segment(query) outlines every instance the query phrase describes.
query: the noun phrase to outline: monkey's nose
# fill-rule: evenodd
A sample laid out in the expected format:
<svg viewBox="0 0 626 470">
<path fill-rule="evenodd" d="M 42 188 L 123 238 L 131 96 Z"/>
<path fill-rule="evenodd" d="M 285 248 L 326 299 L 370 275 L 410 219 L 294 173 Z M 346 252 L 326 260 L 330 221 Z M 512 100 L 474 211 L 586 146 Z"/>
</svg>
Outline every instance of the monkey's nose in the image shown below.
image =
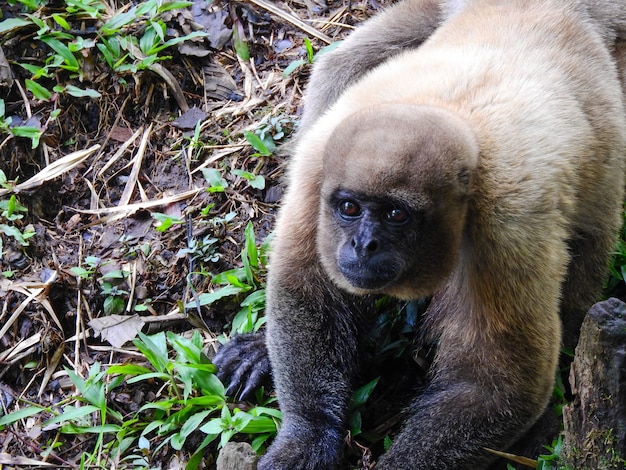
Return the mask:
<svg viewBox="0 0 626 470">
<path fill-rule="evenodd" d="M 362 239 L 359 237 L 354 237 L 351 242 L 351 245 L 357 255 L 363 256 L 367 256 L 375 253 L 379 250 L 380 246 L 380 242 L 376 238 L 372 238 Z"/>
</svg>

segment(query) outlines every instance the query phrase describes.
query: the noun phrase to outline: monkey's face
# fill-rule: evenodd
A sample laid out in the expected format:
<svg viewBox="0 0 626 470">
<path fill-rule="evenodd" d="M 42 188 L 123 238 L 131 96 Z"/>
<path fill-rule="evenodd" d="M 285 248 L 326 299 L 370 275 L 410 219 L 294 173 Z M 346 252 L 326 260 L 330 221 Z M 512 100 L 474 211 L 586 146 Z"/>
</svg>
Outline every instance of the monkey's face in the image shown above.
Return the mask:
<svg viewBox="0 0 626 470">
<path fill-rule="evenodd" d="M 413 298 L 432 294 L 447 277 L 454 266 L 462 235 L 464 214 L 457 212 L 453 218 L 448 211 L 439 211 L 436 203 L 429 201 L 419 204 L 411 203 L 406 199 L 368 195 L 351 190 L 338 188 L 324 198 L 318 233 L 318 248 L 323 265 L 327 272 L 340 287 L 357 294 L 384 293 L 403 298 Z"/>
<path fill-rule="evenodd" d="M 329 202 L 333 220 L 338 229 L 339 240 L 336 250 L 336 266 L 343 276 L 354 288 L 369 290 L 380 290 L 397 280 L 399 274 L 406 269 L 406 261 L 399 248 L 404 244 L 409 226 L 415 223 L 409 209 L 400 201 L 370 199 L 363 195 L 358 195 L 352 192 L 339 190 L 331 198 Z"/>
<path fill-rule="evenodd" d="M 336 127 L 327 142 L 324 153 L 324 172 L 321 184 L 321 206 L 318 224 L 317 247 L 323 267 L 337 285 L 346 290 L 359 294 L 384 293 L 403 298 L 414 298 L 431 294 L 444 282 L 454 268 L 463 235 L 473 172 L 477 163 L 477 150 L 472 135 L 447 113 L 436 112 L 416 106 L 384 105 L 375 110 L 362 111 L 347 118 Z"/>
</svg>

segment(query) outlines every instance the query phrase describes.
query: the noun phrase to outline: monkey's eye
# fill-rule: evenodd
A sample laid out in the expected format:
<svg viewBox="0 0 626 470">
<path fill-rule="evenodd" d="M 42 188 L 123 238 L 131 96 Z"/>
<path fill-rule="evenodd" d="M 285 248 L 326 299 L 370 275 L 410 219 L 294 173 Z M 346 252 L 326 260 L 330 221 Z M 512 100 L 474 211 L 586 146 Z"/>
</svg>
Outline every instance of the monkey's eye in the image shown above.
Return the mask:
<svg viewBox="0 0 626 470">
<path fill-rule="evenodd" d="M 355 202 L 350 200 L 344 200 L 339 203 L 338 207 L 338 211 L 342 217 L 352 218 L 357 217 L 361 214 L 361 209 L 359 205 Z"/>
<path fill-rule="evenodd" d="M 406 210 L 398 208 L 394 208 L 386 213 L 384 217 L 387 222 L 394 224 L 403 224 L 408 220 L 409 216 L 408 212 Z"/>
</svg>

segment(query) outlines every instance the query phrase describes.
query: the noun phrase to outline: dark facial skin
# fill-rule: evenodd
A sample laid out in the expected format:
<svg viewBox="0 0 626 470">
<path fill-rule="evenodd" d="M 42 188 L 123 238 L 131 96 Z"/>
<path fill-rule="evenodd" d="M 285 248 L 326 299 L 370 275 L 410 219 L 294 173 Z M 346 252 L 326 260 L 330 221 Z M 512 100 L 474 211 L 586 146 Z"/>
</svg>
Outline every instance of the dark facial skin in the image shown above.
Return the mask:
<svg viewBox="0 0 626 470">
<path fill-rule="evenodd" d="M 357 288 L 372 290 L 379 290 L 395 280 L 405 267 L 404 258 L 399 255 L 397 247 L 403 245 L 412 215 L 402 203 L 387 199 L 374 199 L 348 191 L 340 190 L 333 195 L 330 202 L 336 223 L 342 233 L 341 240 L 337 253 L 337 264 L 340 271 L 347 281 Z"/>
</svg>

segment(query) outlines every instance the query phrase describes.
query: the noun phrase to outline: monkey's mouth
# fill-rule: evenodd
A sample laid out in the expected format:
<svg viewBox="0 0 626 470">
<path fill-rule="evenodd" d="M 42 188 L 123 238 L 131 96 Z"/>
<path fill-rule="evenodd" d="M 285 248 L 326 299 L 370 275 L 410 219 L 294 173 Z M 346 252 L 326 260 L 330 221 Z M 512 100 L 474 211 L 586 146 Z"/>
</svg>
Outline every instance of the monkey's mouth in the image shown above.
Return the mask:
<svg viewBox="0 0 626 470">
<path fill-rule="evenodd" d="M 397 271 L 388 266 L 378 266 L 364 265 L 363 263 L 353 262 L 351 263 L 339 263 L 339 269 L 345 280 L 353 287 L 359 289 L 377 292 L 382 290 L 394 281 L 397 277 Z"/>
</svg>

